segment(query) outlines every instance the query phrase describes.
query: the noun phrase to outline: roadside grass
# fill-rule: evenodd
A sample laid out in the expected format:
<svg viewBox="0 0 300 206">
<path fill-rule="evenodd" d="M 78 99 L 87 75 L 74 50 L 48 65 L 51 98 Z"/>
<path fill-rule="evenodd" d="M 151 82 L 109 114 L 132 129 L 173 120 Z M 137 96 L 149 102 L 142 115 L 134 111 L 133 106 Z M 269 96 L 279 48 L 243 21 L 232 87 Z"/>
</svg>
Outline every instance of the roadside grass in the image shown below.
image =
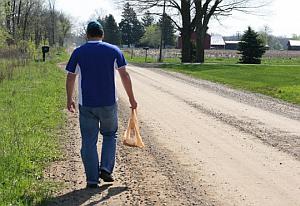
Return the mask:
<svg viewBox="0 0 300 206">
<path fill-rule="evenodd" d="M 58 139 L 58 131 L 65 126 L 65 116 L 62 111 L 64 106 L 64 76 L 60 69 L 55 64 L 66 57 L 62 50 L 61 53 L 45 63 L 37 62 L 30 62 L 25 65 L 18 65 L 10 69 L 12 63 L 8 60 L 0 60 L 0 74 L 2 70 L 2 81 L 0 81 L 0 152 L 0 205 L 36 205 L 49 196 L 54 187 L 54 184 L 43 179 L 43 170 L 50 162 L 61 157 Z M 11 76 L 7 77 L 7 69 L 11 70 Z"/>
<path fill-rule="evenodd" d="M 189 75 L 194 77 L 224 84 L 235 88 L 263 94 L 277 98 L 295 104 L 300 104 L 300 65 L 271 65 L 262 65 L 220 64 L 204 64 L 200 65 L 186 64 L 162 64 L 161 67 L 167 69 Z"/>
</svg>

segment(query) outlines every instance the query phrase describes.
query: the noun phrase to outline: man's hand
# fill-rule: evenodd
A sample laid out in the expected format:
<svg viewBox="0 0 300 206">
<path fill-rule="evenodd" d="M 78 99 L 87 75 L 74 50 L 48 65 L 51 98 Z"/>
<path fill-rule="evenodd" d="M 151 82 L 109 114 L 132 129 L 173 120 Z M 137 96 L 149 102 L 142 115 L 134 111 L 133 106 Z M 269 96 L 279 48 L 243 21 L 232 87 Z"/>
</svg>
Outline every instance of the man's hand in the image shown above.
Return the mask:
<svg viewBox="0 0 300 206">
<path fill-rule="evenodd" d="M 76 74 L 68 73 L 66 82 L 67 98 L 67 108 L 71 113 L 75 113 L 76 109 L 74 100 L 73 99 L 73 95 L 75 82 L 76 78 Z"/>
<path fill-rule="evenodd" d="M 131 107 L 131 109 L 137 109 L 137 103 L 135 99 L 129 99 Z"/>
<path fill-rule="evenodd" d="M 72 100 L 68 100 L 67 103 L 67 108 L 69 112 L 74 113 L 75 113 L 76 109 L 75 102 Z"/>
</svg>

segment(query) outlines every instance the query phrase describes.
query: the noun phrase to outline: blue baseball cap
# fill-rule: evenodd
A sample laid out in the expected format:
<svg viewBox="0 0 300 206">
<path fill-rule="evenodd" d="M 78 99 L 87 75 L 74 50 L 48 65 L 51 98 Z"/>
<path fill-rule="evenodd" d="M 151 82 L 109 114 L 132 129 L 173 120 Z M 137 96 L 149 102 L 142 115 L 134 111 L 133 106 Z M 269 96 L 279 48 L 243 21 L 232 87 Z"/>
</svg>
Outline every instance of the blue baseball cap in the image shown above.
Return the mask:
<svg viewBox="0 0 300 206">
<path fill-rule="evenodd" d="M 97 21 L 93 21 L 89 22 L 89 23 L 87 27 L 87 32 L 89 33 L 91 31 L 101 31 L 99 30 L 103 31 L 103 26 Z"/>
</svg>

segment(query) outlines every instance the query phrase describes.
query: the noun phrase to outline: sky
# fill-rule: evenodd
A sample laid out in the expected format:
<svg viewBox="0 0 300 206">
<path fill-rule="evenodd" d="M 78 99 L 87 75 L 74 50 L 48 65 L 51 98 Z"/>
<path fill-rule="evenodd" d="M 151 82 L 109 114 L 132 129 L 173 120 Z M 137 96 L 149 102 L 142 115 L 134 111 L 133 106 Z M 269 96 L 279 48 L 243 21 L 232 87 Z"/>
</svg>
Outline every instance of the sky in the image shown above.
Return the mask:
<svg viewBox="0 0 300 206">
<path fill-rule="evenodd" d="M 235 12 L 232 16 L 221 19 L 221 24 L 216 21 L 211 21 L 208 33 L 219 34 L 226 36 L 241 33 L 246 30 L 248 26 L 250 26 L 257 31 L 263 30 L 265 25 L 270 28 L 273 35 L 280 36 L 290 37 L 294 34 L 300 35 L 300 24 L 297 22 L 300 21 L 300 0 L 271 0 L 271 4 L 260 10 L 258 15 L 239 13 Z M 122 8 L 111 0 L 56 0 L 57 9 L 60 10 L 73 17 L 74 25 L 77 26 L 87 21 L 98 13 L 102 15 L 113 14 L 118 23 L 121 19 Z"/>
</svg>

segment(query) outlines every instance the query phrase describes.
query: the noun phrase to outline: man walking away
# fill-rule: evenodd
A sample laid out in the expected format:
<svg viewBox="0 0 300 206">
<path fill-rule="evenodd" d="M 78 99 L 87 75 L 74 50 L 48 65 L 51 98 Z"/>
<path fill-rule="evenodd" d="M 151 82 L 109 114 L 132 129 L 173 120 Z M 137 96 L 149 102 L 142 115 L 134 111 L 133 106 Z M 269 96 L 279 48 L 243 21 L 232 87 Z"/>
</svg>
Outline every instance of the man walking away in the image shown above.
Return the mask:
<svg viewBox="0 0 300 206">
<path fill-rule="evenodd" d="M 137 103 L 134 96 L 130 77 L 126 69 L 127 62 L 119 48 L 113 45 L 103 42 L 104 33 L 103 28 L 100 23 L 96 21 L 91 21 L 87 27 L 87 36 L 88 42 L 82 46 L 74 50 L 68 63 L 66 69 L 68 73 L 66 82 L 67 96 L 67 107 L 70 112 L 75 112 L 75 103 L 73 97 L 76 76 L 79 76 L 79 117 L 82 142 L 81 154 L 86 174 L 88 188 L 97 188 L 99 183 L 99 177 L 105 182 L 113 182 L 114 180 L 112 175 L 115 163 L 117 131 L 118 129 L 117 102 L 115 79 L 115 71 L 118 71 L 127 94 L 132 109 L 137 109 Z M 98 136 L 99 131 L 103 137 L 103 140 L 100 164 L 97 149 Z"/>
</svg>

